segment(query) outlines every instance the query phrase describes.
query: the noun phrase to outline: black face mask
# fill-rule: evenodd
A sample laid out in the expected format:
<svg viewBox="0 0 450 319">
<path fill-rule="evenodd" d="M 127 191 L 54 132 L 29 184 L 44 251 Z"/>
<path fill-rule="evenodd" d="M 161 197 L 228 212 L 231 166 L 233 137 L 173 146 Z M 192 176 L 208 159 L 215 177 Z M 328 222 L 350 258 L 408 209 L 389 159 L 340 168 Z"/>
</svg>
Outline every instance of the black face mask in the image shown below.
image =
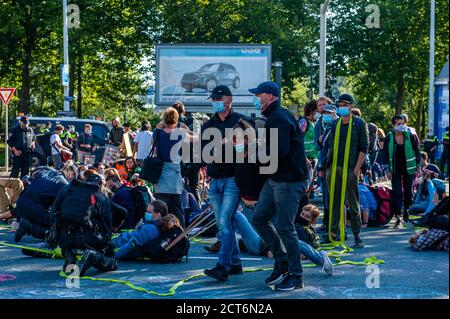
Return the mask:
<svg viewBox="0 0 450 319">
<path fill-rule="evenodd" d="M 298 222 L 303 226 L 309 226 L 310 222 L 304 218 L 300 216 L 298 219 Z"/>
</svg>

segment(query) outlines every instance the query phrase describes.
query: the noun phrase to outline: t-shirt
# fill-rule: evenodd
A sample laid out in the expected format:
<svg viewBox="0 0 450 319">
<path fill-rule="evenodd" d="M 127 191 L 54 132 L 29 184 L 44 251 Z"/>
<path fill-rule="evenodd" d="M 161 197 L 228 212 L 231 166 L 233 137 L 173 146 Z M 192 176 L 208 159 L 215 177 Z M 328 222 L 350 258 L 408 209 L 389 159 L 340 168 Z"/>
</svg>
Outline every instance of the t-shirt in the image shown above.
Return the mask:
<svg viewBox="0 0 450 319">
<path fill-rule="evenodd" d="M 50 137 L 51 149 L 52 155 L 59 155 L 61 151 L 61 147 L 59 147 L 56 145 L 58 141 L 60 145 L 62 142 L 60 136 L 56 134 L 54 134 Z"/>
<path fill-rule="evenodd" d="M 146 158 L 149 154 L 151 150 L 152 146 L 152 132 L 148 131 L 139 131 L 134 139 L 135 144 L 136 143 L 140 143 L 138 145 L 137 157 L 135 157 L 139 160 L 142 160 Z"/>
</svg>

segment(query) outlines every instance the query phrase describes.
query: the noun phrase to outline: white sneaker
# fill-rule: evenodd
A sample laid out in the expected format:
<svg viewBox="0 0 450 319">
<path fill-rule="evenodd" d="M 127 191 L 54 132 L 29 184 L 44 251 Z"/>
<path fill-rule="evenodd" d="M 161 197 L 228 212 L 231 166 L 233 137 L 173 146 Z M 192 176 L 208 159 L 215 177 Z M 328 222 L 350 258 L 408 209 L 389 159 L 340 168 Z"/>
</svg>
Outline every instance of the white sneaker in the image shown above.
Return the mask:
<svg viewBox="0 0 450 319">
<path fill-rule="evenodd" d="M 326 274 L 330 276 L 333 274 L 334 268 L 333 264 L 332 264 L 331 260 L 328 256 L 326 252 L 322 250 L 322 251 L 318 252 L 324 257 L 324 261 L 322 271 L 326 273 Z"/>
</svg>

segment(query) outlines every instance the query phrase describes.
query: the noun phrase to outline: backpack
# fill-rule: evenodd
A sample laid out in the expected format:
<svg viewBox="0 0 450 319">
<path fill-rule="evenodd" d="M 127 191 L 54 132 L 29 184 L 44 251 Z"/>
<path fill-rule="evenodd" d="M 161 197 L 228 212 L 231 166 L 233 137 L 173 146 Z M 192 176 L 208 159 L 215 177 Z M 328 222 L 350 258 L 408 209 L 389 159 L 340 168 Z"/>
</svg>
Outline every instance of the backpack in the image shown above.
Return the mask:
<svg viewBox="0 0 450 319">
<path fill-rule="evenodd" d="M 161 231 L 160 235 L 156 241 L 152 241 L 149 245 L 144 245 L 143 249 L 147 257 L 149 257 L 152 262 L 161 263 L 180 263 L 182 259 L 185 255 L 187 260 L 188 251 L 190 247 L 189 241 L 185 236 L 166 252 L 165 248 L 171 243 L 183 232 L 182 228 L 175 227 L 166 231 Z"/>
<path fill-rule="evenodd" d="M 375 221 L 369 219 L 369 226 L 376 226 L 385 225 L 390 222 L 393 217 L 391 206 L 392 191 L 390 188 L 382 186 L 370 186 L 369 189 L 374 195 L 378 203 L 377 208 L 376 215 L 377 217 Z"/>
<path fill-rule="evenodd" d="M 137 186 L 130 189 L 135 203 L 136 205 L 136 214 L 134 224 L 137 224 L 143 217 L 144 219 L 145 212 L 147 211 L 147 207 L 151 200 L 151 196 L 147 187 L 145 186 Z"/>
<path fill-rule="evenodd" d="M 99 186 L 94 184 L 86 183 L 75 179 L 67 186 L 68 188 L 62 199 L 59 210 L 55 216 L 56 223 L 71 226 L 92 228 L 93 226 L 91 219 L 98 211 L 97 200 L 97 195 L 99 191 Z"/>
</svg>

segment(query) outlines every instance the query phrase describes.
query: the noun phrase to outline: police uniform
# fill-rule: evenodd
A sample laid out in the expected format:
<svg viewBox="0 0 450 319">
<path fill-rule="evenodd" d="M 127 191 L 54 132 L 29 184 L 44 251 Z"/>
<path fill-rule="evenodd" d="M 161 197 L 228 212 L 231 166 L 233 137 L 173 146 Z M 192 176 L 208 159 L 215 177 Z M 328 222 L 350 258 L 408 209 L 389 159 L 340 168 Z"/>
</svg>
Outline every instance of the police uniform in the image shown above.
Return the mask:
<svg viewBox="0 0 450 319">
<path fill-rule="evenodd" d="M 29 175 L 30 165 L 31 167 L 32 152 L 34 149 L 36 138 L 32 128 L 30 127 L 25 127 L 15 126 L 11 131 L 9 138 L 7 142 L 10 148 L 14 148 L 21 151 L 21 155 L 17 156 L 13 153 L 13 162 L 12 171 L 10 177 L 16 178 L 19 177 L 19 170 L 22 178 L 27 175 Z M 20 121 L 23 122 L 28 122 L 28 119 L 26 117 L 22 117 Z"/>
<path fill-rule="evenodd" d="M 99 185 L 99 181 L 96 176 L 91 176 L 85 184 L 77 180 L 73 180 L 70 185 L 63 188 L 56 199 L 51 211 L 51 217 L 54 231 L 52 235 L 56 242 L 61 248 L 65 260 L 64 271 L 67 271 L 66 267 L 71 264 L 76 264 L 76 250 L 83 250 L 83 256 L 80 266 L 80 276 L 83 276 L 85 271 L 91 266 L 103 271 L 108 271 L 117 269 L 117 261 L 113 258 L 114 254 L 114 247 L 111 241 L 112 233 L 112 216 L 110 203 L 107 197 L 103 194 L 99 192 L 95 192 L 96 200 L 95 211 L 92 212 L 91 219 L 92 225 L 81 227 L 73 225 L 69 223 L 59 223 L 57 216 L 62 207 L 77 207 L 76 197 L 72 196 L 67 196 L 73 185 L 85 185 L 81 187 L 94 187 Z"/>
</svg>

